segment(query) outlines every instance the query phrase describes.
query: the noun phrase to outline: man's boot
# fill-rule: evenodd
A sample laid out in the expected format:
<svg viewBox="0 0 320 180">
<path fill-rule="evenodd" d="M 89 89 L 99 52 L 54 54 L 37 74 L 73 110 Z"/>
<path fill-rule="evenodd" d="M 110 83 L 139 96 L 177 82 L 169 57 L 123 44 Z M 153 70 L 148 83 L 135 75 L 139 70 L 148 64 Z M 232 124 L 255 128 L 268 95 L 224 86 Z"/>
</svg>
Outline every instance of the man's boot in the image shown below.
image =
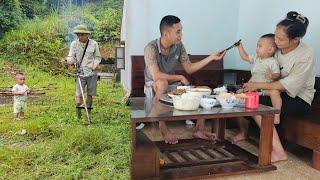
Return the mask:
<svg viewBox="0 0 320 180">
<path fill-rule="evenodd" d="M 76 106 L 76 115 L 78 120 L 81 119 L 81 103 L 77 103 Z"/>
<path fill-rule="evenodd" d="M 92 105 L 92 101 L 88 101 L 87 104 L 88 112 L 91 113 Z"/>
<path fill-rule="evenodd" d="M 92 101 L 89 101 L 86 103 L 87 105 L 89 117 L 90 120 L 92 120 L 91 114 L 92 106 Z"/>
</svg>

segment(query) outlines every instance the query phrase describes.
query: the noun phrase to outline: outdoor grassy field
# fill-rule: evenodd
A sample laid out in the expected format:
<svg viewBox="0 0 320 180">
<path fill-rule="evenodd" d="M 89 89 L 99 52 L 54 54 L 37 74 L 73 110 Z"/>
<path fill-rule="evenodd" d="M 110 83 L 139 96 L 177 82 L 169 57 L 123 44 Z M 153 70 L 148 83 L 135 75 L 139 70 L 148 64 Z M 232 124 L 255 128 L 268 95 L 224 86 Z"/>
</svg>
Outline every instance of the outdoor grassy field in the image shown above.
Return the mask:
<svg viewBox="0 0 320 180">
<path fill-rule="evenodd" d="M 129 108 L 121 102 L 124 92 L 119 84 L 103 82 L 98 82 L 98 96 L 94 98 L 93 124 L 89 126 L 85 125 L 86 120 L 84 114 L 82 120 L 78 121 L 75 117 L 74 97 L 75 85 L 74 78 L 58 75 L 54 76 L 39 70 L 30 66 L 14 66 L 0 57 L 0 83 L 2 87 L 9 87 L 15 84 L 14 80 L 10 74 L 10 70 L 18 69 L 26 73 L 27 77 L 26 84 L 30 87 L 36 84 L 36 87 L 42 87 L 52 83 L 57 89 L 47 90 L 45 96 L 38 98 L 29 98 L 28 103 L 28 107 L 23 121 L 12 121 L 12 104 L 0 104 L 0 179 L 104 179 L 129 179 L 130 156 L 129 118 L 130 114 Z M 21 131 L 26 130 L 26 135 Z"/>
</svg>

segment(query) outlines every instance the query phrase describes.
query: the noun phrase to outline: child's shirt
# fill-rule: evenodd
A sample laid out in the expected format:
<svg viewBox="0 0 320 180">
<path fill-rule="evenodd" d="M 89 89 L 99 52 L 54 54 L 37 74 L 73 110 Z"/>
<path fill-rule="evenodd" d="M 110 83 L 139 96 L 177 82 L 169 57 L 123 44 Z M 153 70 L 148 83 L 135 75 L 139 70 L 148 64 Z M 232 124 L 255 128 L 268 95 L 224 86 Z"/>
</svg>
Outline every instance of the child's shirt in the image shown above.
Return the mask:
<svg viewBox="0 0 320 180">
<path fill-rule="evenodd" d="M 251 82 L 271 82 L 275 80 L 271 79 L 270 79 L 264 76 L 268 72 L 276 73 L 280 73 L 280 69 L 278 61 L 273 57 L 262 59 L 256 55 L 250 55 L 249 57 L 249 61 L 252 65 L 253 63 L 253 68 L 251 69 L 251 73 L 252 75 L 250 81 Z"/>
<path fill-rule="evenodd" d="M 13 86 L 12 91 L 13 92 L 22 92 L 20 91 L 24 92 L 24 95 L 14 95 L 14 102 L 21 102 L 26 101 L 27 97 L 27 92 L 29 88 L 28 89 L 27 85 L 24 84 L 22 85 L 17 84 Z"/>
</svg>

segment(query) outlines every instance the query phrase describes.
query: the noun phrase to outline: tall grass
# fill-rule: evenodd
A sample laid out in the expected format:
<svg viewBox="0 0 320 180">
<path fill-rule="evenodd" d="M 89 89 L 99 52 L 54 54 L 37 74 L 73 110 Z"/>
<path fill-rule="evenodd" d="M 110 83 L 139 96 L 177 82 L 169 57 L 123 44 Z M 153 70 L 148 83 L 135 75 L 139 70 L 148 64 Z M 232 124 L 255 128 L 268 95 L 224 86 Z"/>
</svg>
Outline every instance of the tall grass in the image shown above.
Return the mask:
<svg viewBox="0 0 320 180">
<path fill-rule="evenodd" d="M 6 57 L 7 60 L 16 63 L 21 63 L 32 64 L 39 68 L 48 72 L 60 72 L 63 66 L 59 65 L 60 58 L 62 55 L 63 51 L 66 47 L 63 42 L 64 36 L 66 33 L 66 22 L 60 19 L 57 14 L 52 14 L 45 19 L 41 19 L 37 18 L 33 20 L 28 21 L 16 30 L 6 33 L 0 44 L 1 54 Z"/>
<path fill-rule="evenodd" d="M 12 121 L 12 104 L 1 105 L 0 122 L 0 179 L 77 179 L 81 178 L 88 179 L 129 179 L 130 130 L 129 125 L 129 110 L 121 101 L 124 93 L 121 87 L 117 84 L 102 82 L 98 82 L 98 96 L 94 98 L 93 123 L 90 127 L 85 125 L 85 117 L 83 112 L 83 119 L 79 121 L 75 118 L 74 96 L 75 86 L 74 79 L 58 75 L 53 76 L 49 73 L 41 71 L 34 67 L 25 65 L 16 66 L 28 74 L 26 84 L 30 86 L 39 80 L 38 88 L 50 84 L 56 84 L 56 89 L 48 91 L 44 97 L 33 99 L 28 98 L 28 106 L 25 120 L 21 121 Z M 0 73 L 0 81 L 2 86 L 9 86 L 14 84 L 13 78 L 2 70 Z M 0 67 L 9 65 L 0 57 Z M 22 129 L 26 130 L 26 134 L 20 134 Z"/>
</svg>

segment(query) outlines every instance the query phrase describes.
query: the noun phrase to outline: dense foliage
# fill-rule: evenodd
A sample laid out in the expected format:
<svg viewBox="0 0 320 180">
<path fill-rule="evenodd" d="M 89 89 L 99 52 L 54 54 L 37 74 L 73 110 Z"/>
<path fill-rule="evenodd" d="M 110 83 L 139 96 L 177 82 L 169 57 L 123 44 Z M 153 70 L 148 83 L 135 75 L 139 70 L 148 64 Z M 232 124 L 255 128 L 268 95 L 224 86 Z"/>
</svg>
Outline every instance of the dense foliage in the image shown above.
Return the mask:
<svg viewBox="0 0 320 180">
<path fill-rule="evenodd" d="M 40 16 L 44 14 L 45 12 L 45 0 L 20 0 L 21 8 L 23 13 L 26 17 L 31 19 L 37 16 Z"/>
<path fill-rule="evenodd" d="M 4 33 L 9 31 L 15 28 L 21 23 L 23 19 L 23 15 L 22 11 L 20 7 L 20 2 L 17 0 L 0 0 L 0 38 Z"/>
<path fill-rule="evenodd" d="M 92 32 L 91 37 L 100 43 L 100 47 L 103 51 L 104 55 L 109 57 L 114 55 L 106 52 L 114 52 L 113 48 L 119 42 L 120 36 L 121 19 L 122 9 L 120 4 L 121 0 L 112 0 L 98 1 L 94 3 L 90 3 L 86 0 L 86 6 L 76 6 L 72 5 L 74 1 L 70 1 L 71 6 L 61 6 L 59 10 L 51 10 L 50 13 L 42 17 L 37 15 L 44 9 L 38 8 L 38 10 L 32 11 L 30 7 L 39 6 L 48 8 L 48 4 L 52 1 L 47 1 L 39 0 L 35 1 L 27 0 L 20 4 L 23 8 L 23 11 L 27 17 L 22 23 L 13 25 L 11 26 L 16 28 L 12 31 L 5 33 L 0 41 L 0 54 L 9 61 L 16 63 L 30 63 L 45 71 L 57 74 L 65 72 L 64 66 L 61 62 L 66 57 L 68 48 L 72 40 L 76 38 L 72 31 L 75 26 L 79 24 L 86 24 Z M 17 1 L 10 0 L 16 3 L 14 7 L 18 8 L 20 3 Z M 8 23 L 7 24 L 13 23 L 13 19 L 7 19 Z M 112 2 L 119 2 L 110 7 L 109 6 Z M 116 7 L 115 5 L 120 5 Z"/>
<path fill-rule="evenodd" d="M 52 15 L 44 20 L 38 19 L 28 21 L 24 24 L 17 30 L 7 33 L 1 41 L 0 46 L 2 50 L 1 54 L 9 61 L 20 64 L 21 63 L 25 63 L 34 65 L 45 71 L 49 72 L 58 73 L 63 71 L 63 67 L 59 62 L 64 50 L 65 46 L 63 43 L 63 35 L 67 33 L 65 22 L 61 20 L 56 15 Z"/>
</svg>

